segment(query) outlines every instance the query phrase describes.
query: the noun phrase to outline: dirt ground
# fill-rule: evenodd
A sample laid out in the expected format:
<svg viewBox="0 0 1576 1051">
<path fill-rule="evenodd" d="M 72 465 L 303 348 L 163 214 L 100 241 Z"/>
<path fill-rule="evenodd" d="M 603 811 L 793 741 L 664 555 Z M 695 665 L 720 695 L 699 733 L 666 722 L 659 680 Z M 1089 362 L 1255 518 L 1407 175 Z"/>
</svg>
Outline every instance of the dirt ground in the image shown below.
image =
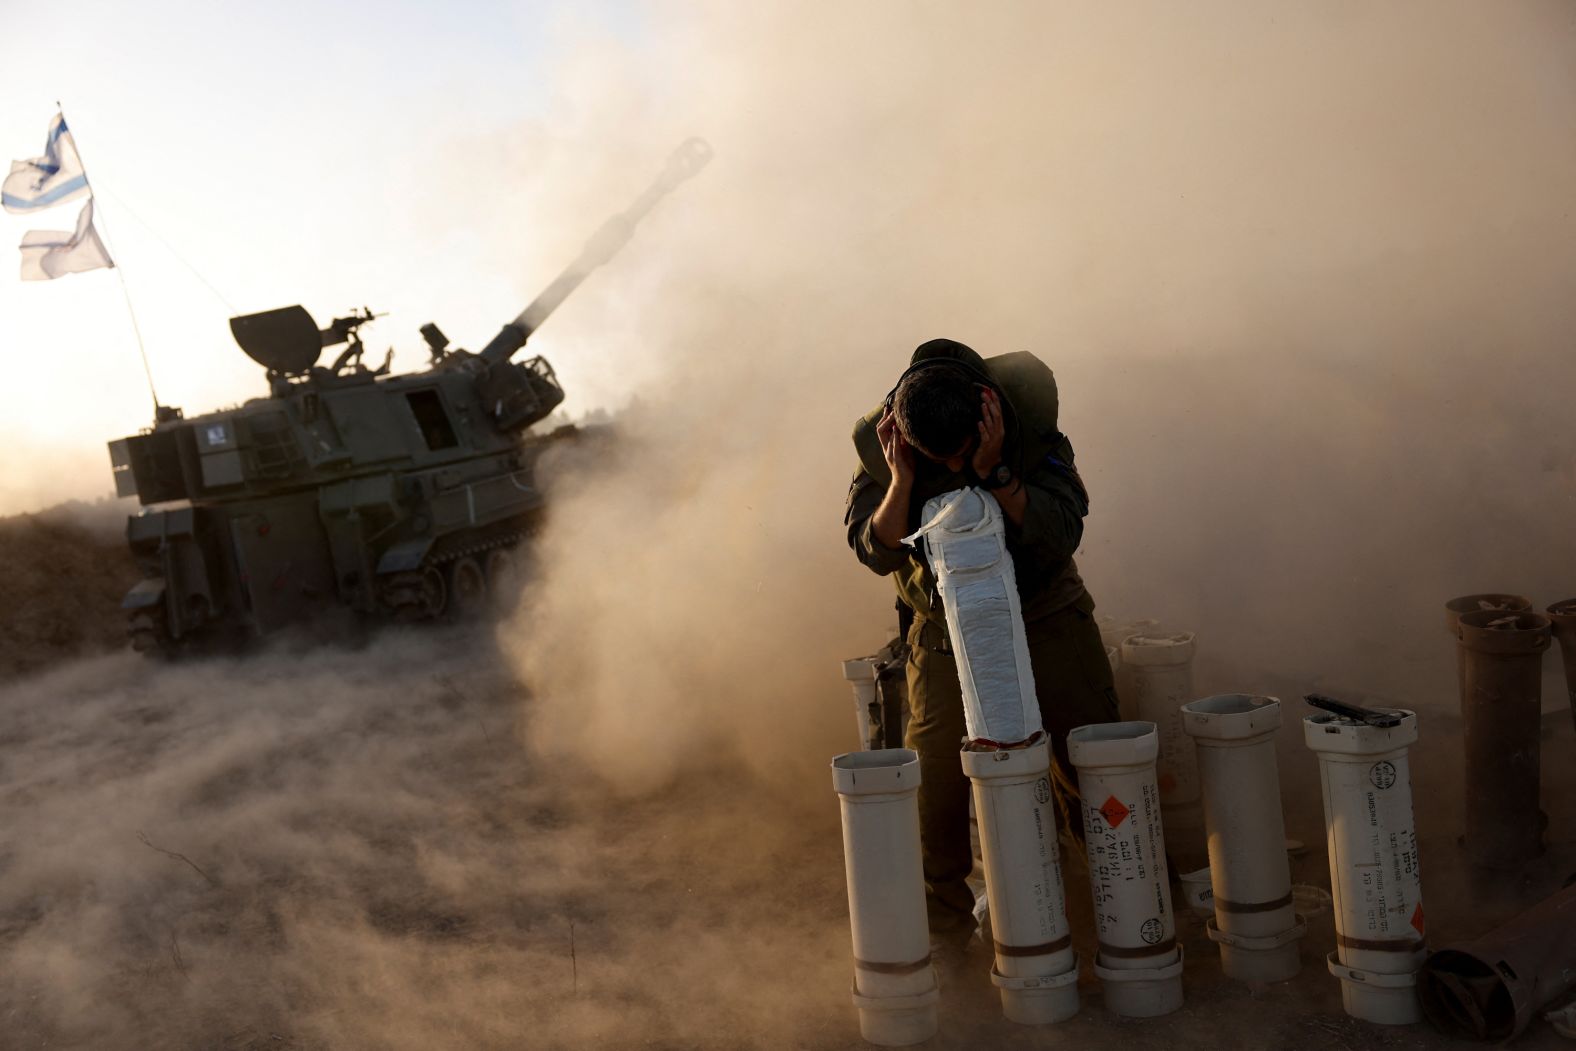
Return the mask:
<svg viewBox="0 0 1576 1051">
<path fill-rule="evenodd" d="M 829 1049 L 862 1047 L 848 993 L 851 969 L 836 800 L 829 784 L 767 785 L 725 755 L 656 793 L 622 790 L 575 764 L 536 760 L 521 737 L 530 705 L 485 631 L 390 632 L 355 650 L 282 643 L 255 655 L 165 666 L 123 652 L 75 659 L 0 689 L 0 1048 L 781 1048 Z M 1256 990 L 1225 981 L 1199 921 L 1182 917 L 1187 1005 L 1170 1018 L 1124 1023 L 1105 1014 L 1093 975 L 1083 977 L 1084 1011 L 1070 1023 L 1037 1031 L 1003 1021 L 981 958 L 978 979 L 943 990 L 941 1035 L 925 1046 L 1426 1048 L 1452 1045 L 1423 1025 L 1388 1030 L 1347 1019 L 1322 957 L 1334 946 L 1329 913 L 1311 919 L 1299 979 Z M 1544 743 L 1551 851 L 1511 892 L 1489 901 L 1470 892 L 1453 842 L 1460 808 L 1456 729 L 1446 716 L 1426 715 L 1413 767 L 1432 941 L 1473 934 L 1552 889 L 1576 864 L 1572 724 L 1561 711 Z M 1289 834 L 1310 845 L 1293 878 L 1327 887 L 1316 763 L 1288 722 L 1280 749 Z M 1092 945 L 1084 871 L 1068 860 L 1069 902 L 1087 973 Z M 1294 696 L 1300 687 L 1237 673 L 1239 686 Z M 1552 1049 L 1563 1043 L 1539 1021 L 1517 1046 Z M 832 667 L 823 704 L 850 703 Z"/>
<path fill-rule="evenodd" d="M 84 651 L 116 648 L 124 641 L 124 616 L 118 606 L 123 595 L 138 579 L 124 539 L 125 511 L 109 500 L 96 504 L 65 505 L 40 514 L 0 517 L 0 580 L 4 580 L 5 614 L 0 617 L 0 676 L 10 677 L 49 666 Z"/>
<path fill-rule="evenodd" d="M 836 798 L 818 762 L 774 781 L 727 751 L 692 756 L 681 778 L 658 789 L 613 774 L 634 755 L 596 763 L 541 754 L 532 739 L 533 702 L 489 626 L 389 631 L 350 646 L 291 636 L 244 656 L 163 664 L 120 650 L 118 598 L 129 574 L 113 512 L 79 508 L 0 521 L 0 547 L 20 599 L 0 629 L 5 678 L 0 693 L 0 1050 L 42 1048 L 778 1048 L 825 1050 L 862 1047 L 848 992 L 852 975 Z M 1106 1014 L 1090 967 L 1093 945 L 1084 867 L 1072 853 L 1064 858 L 1072 922 L 1084 965 L 1082 1014 L 1066 1024 L 1037 1031 L 1004 1021 L 984 957 L 942 993 L 940 1034 L 927 1047 L 1134 1047 L 1432 1048 L 1453 1044 L 1422 1025 L 1388 1030 L 1348 1019 L 1323 961 L 1335 938 L 1330 914 L 1311 917 L 1297 980 L 1252 990 L 1225 980 L 1198 918 L 1181 915 L 1187 1006 L 1167 1019 L 1122 1022 Z M 1549 854 L 1512 880 L 1474 887 L 1455 843 L 1462 801 L 1449 648 L 1441 630 L 1436 651 L 1408 644 L 1389 678 L 1415 687 L 1389 699 L 1419 709 L 1423 739 L 1412 757 L 1431 942 L 1474 935 L 1551 892 L 1576 864 L 1576 732 L 1565 709 L 1550 711 L 1543 746 Z M 1294 863 L 1294 880 L 1328 888 L 1317 762 L 1301 743 L 1297 697 L 1312 688 L 1361 700 L 1338 682 L 1280 679 L 1204 647 L 1195 669 L 1197 691 L 1252 690 L 1286 698 L 1287 723 L 1278 739 L 1288 833 L 1309 847 Z M 832 666 L 805 719 L 850 717 L 851 698 Z M 1565 1043 L 1538 1021 L 1517 1046 L 1554 1048 Z"/>
</svg>

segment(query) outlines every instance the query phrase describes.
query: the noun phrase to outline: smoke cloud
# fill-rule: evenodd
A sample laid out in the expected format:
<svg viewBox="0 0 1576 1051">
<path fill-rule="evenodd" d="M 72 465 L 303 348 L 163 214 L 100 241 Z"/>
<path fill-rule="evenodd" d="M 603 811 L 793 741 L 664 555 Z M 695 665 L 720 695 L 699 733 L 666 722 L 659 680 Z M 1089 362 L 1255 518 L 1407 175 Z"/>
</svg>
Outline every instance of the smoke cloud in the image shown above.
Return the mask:
<svg viewBox="0 0 1576 1051">
<path fill-rule="evenodd" d="M 640 96 L 613 77 L 601 108 L 570 94 L 581 131 L 620 158 L 619 178 L 698 129 L 717 145 L 715 164 L 661 207 L 627 252 L 546 333 L 567 382 L 660 364 L 614 463 L 577 462 L 554 490 L 541 570 L 505 640 L 543 696 L 529 739 L 538 748 L 569 747 L 639 784 L 711 761 L 713 742 L 732 741 L 756 766 L 807 777 L 852 737 L 836 660 L 872 650 L 891 619 L 887 586 L 854 563 L 840 536 L 851 422 L 883 395 L 919 341 L 946 334 L 989 354 L 1031 349 L 1058 372 L 1064 419 L 1094 499 L 1080 564 L 1101 609 L 1198 630 L 1212 688 L 1239 689 L 1247 669 L 1270 669 L 1292 681 L 1397 694 L 1421 706 L 1449 700 L 1449 661 L 1436 610 L 1452 594 L 1502 587 L 1550 599 L 1574 589 L 1561 536 L 1576 499 L 1576 465 L 1560 425 L 1576 368 L 1568 352 L 1575 231 L 1566 198 L 1576 172 L 1576 84 L 1566 49 L 1574 27 L 1558 4 L 1259 9 L 1219 2 L 1179 8 L 1000 5 L 989 17 L 933 5 L 862 4 L 821 19 L 798 7 L 661 15 L 662 90 Z M 581 88 L 605 83 L 617 63 L 604 60 Z M 620 200 L 607 175 L 592 196 Z"/>
<path fill-rule="evenodd" d="M 109 460 L 102 443 L 82 442 L 80 433 L 65 438 L 53 437 L 45 443 L 38 434 L 0 424 L 0 442 L 7 448 L 28 450 L 29 455 L 16 458 L 0 480 L 0 515 L 51 507 L 68 501 L 107 500 L 114 490 Z"/>
<path fill-rule="evenodd" d="M 631 1046 L 637 1033 L 661 1046 L 738 1047 L 823 1024 L 794 1017 L 797 992 L 758 977 L 784 965 L 829 988 L 841 985 L 840 887 L 823 876 L 837 858 L 835 819 L 752 788 L 731 763 L 715 771 L 739 790 L 696 784 L 659 798 L 607 800 L 575 767 L 523 761 L 514 741 L 520 694 L 495 653 L 471 635 L 454 631 L 384 637 L 360 652 L 278 647 L 270 654 L 168 669 L 128 654 L 82 661 L 0 692 L 7 718 L 0 758 L 0 801 L 8 820 L 0 860 L 0 1009 L 7 1047 L 211 1046 L 229 1048 Z M 784 870 L 782 858 L 818 858 L 815 869 Z"/>
<path fill-rule="evenodd" d="M 889 587 L 855 563 L 842 538 L 852 422 L 886 392 L 917 343 L 944 334 L 991 354 L 1031 349 L 1058 372 L 1067 431 L 1094 499 L 1080 563 L 1102 612 L 1155 617 L 1201 636 L 1200 689 L 1351 687 L 1442 710 L 1455 689 L 1438 605 L 1469 590 L 1524 590 L 1542 602 L 1576 593 L 1565 540 L 1576 494 L 1569 428 L 1576 171 L 1576 29 L 1563 3 L 993 5 L 989 11 L 892 1 L 853 5 L 659 4 L 637 10 L 641 31 L 612 39 L 562 21 L 552 104 L 501 141 L 471 144 L 522 176 L 488 249 L 528 299 L 685 136 L 706 135 L 718 158 L 655 212 L 619 259 L 592 278 L 536 339 L 580 407 L 623 404 L 616 441 L 555 449 L 544 466 L 550 508 L 516 612 L 489 638 L 458 629 L 388 633 L 350 652 L 281 641 L 257 657 L 165 667 L 118 653 L 0 685 L 0 1019 L 15 1046 L 415 1047 L 839 1047 L 855 1042 L 838 832 L 826 761 L 857 743 L 839 660 L 875 650 L 894 621 Z M 1200 1012 L 1198 1043 L 1263 1030 L 1290 1047 L 1328 1044 L 1272 998 L 1233 1001 L 1223 1034 Z M 950 996 L 943 1045 L 987 1043 L 960 1003 Z M 1316 798 L 1288 792 L 1293 834 L 1317 840 Z M 1450 785 L 1449 767 L 1419 765 L 1419 800 Z M 1057 1033 L 1075 1040 L 1116 1031 L 1090 1015 Z M 1339 1011 L 1321 977 L 1299 1007 Z M 414 202 L 416 229 L 454 220 Z M 1174 1030 L 1121 1038 L 1186 1043 Z"/>
</svg>

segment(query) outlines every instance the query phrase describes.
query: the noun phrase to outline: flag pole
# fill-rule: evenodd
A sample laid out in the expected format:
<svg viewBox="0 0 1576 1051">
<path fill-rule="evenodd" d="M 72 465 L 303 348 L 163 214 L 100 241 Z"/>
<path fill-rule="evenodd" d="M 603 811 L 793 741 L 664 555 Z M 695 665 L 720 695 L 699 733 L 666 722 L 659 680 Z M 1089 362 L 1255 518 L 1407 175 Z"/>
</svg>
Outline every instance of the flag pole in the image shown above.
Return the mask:
<svg viewBox="0 0 1576 1051">
<path fill-rule="evenodd" d="M 155 408 L 155 423 L 160 422 L 163 410 L 157 394 L 149 362 L 132 301 L 122 268 L 112 257 L 110 261 L 112 269 L 116 270 L 123 293 L 134 334 Z M 90 200 L 97 202 L 97 195 L 93 191 L 86 164 L 73 131 L 71 135 L 71 143 L 82 169 L 84 183 L 88 186 Z M 95 209 L 94 218 L 98 225 L 98 231 L 108 241 L 107 225 L 103 223 L 100 210 Z M 62 106 L 57 99 L 57 109 L 66 128 L 70 129 L 69 121 L 65 120 Z"/>
</svg>

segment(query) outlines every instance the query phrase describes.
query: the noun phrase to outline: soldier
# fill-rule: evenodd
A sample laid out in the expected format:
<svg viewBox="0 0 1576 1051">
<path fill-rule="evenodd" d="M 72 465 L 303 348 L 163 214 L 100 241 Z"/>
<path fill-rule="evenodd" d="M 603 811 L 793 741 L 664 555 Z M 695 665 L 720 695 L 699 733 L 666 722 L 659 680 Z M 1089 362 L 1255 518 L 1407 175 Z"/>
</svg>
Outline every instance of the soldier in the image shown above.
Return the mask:
<svg viewBox="0 0 1576 1051">
<path fill-rule="evenodd" d="M 849 491 L 846 516 L 848 542 L 861 562 L 878 574 L 895 576 L 900 618 L 911 651 L 906 666 L 910 712 L 905 744 L 919 753 L 921 768 L 919 801 L 924 867 L 932 934 L 941 945 L 962 946 L 974 929 L 973 895 L 965 882 L 973 864 L 968 825 L 968 784 L 957 753 L 966 734 L 960 681 L 934 577 L 921 553 L 900 540 L 917 528 L 927 499 L 970 484 L 990 491 L 1003 509 L 1040 709 L 1064 792 L 1072 785 L 1065 737 L 1073 727 L 1119 718 L 1112 676 L 1093 614 L 1094 605 L 1073 562 L 1089 502 L 1067 438 L 1057 429 L 1058 399 L 1053 372 L 1028 352 L 983 358 L 964 344 L 940 338 L 921 345 L 887 400 L 856 423 L 853 438 L 860 462 Z M 1063 807 L 1075 823 L 1082 819 L 1077 809 Z"/>
</svg>

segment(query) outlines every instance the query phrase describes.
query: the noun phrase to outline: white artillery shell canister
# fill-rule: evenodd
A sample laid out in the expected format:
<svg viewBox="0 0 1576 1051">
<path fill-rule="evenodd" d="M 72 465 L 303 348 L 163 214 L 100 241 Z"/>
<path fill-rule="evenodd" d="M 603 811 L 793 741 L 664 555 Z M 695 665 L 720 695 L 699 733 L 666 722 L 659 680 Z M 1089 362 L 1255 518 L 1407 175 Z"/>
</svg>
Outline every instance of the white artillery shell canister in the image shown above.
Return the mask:
<svg viewBox="0 0 1576 1051">
<path fill-rule="evenodd" d="M 1107 1006 L 1116 1014 L 1131 1017 L 1152 1017 L 1169 1013 L 1182 1006 L 1182 951 L 1177 941 L 1165 856 L 1160 800 L 1155 771 L 1160 736 L 1151 722 L 1121 722 L 1078 727 L 1069 734 L 1068 743 L 1082 798 L 1089 872 L 1098 932 L 1098 949 L 1095 970 L 1103 983 Z"/>
<path fill-rule="evenodd" d="M 886 1046 L 902 1046 L 921 1042 L 936 1034 L 938 993 L 931 958 L 921 858 L 917 797 L 920 778 L 918 755 L 910 749 L 888 749 L 844 754 L 833 759 L 834 786 L 840 798 L 855 972 L 854 1003 L 859 1013 L 861 1033 L 868 1042 Z"/>
<path fill-rule="evenodd" d="M 1135 719 L 1156 723 L 1159 737 L 1157 776 L 1167 827 L 1171 835 L 1173 852 L 1191 853 L 1188 859 L 1201 861 L 1204 850 L 1203 820 L 1197 762 L 1193 740 L 1183 731 L 1181 706 L 1194 699 L 1192 664 L 1196 640 L 1192 632 L 1158 635 L 1135 635 L 1122 642 L 1122 665 L 1129 670 L 1134 696 Z"/>
<path fill-rule="evenodd" d="M 1160 621 L 1152 619 L 1144 619 L 1128 621 L 1106 616 L 1097 617 L 1097 625 L 1111 665 L 1119 702 L 1121 718 L 1125 720 L 1137 719 L 1134 690 L 1131 678 L 1131 669 L 1122 664 L 1120 653 L 1121 645 L 1127 638 L 1137 635 L 1154 635 L 1160 632 Z"/>
<path fill-rule="evenodd" d="M 1277 982 L 1293 978 L 1300 970 L 1299 941 L 1306 927 L 1294 910 L 1274 741 L 1282 720 L 1278 699 L 1229 693 L 1190 702 L 1182 707 L 1184 727 L 1196 742 L 1206 827 L 1214 914 L 1207 925 L 1210 938 L 1219 943 L 1224 974 L 1245 982 Z"/>
<path fill-rule="evenodd" d="M 1044 739 L 1026 748 L 961 751 L 963 769 L 971 779 L 983 856 L 995 957 L 992 980 L 1000 988 L 1005 1017 L 1024 1024 L 1047 1024 L 1073 1017 L 1078 1012 L 1078 964 L 1065 911 L 1065 896 L 1059 860 L 1048 740 Z"/>
<path fill-rule="evenodd" d="M 1420 871 L 1412 803 L 1407 748 L 1418 739 L 1415 713 L 1397 710 L 1404 717 L 1400 725 L 1383 729 L 1323 712 L 1303 718 L 1305 741 L 1320 759 L 1338 948 L 1328 959 L 1329 970 L 1342 981 L 1344 1007 L 1351 1016 L 1382 1024 L 1409 1024 L 1421 1018 L 1416 995 L 1417 972 L 1426 954 Z"/>
<path fill-rule="evenodd" d="M 855 697 L 856 727 L 862 747 L 871 749 L 875 722 L 872 718 L 872 710 L 879 704 L 876 677 L 876 661 L 866 658 L 842 661 L 843 676 L 852 686 Z"/>
<path fill-rule="evenodd" d="M 923 508 L 921 528 L 904 541 L 911 544 L 921 537 L 937 583 L 958 668 L 968 739 L 1011 744 L 1027 741 L 1042 729 L 1013 564 L 1006 547 L 1004 519 L 995 498 L 971 486 L 930 499 Z"/>
</svg>

